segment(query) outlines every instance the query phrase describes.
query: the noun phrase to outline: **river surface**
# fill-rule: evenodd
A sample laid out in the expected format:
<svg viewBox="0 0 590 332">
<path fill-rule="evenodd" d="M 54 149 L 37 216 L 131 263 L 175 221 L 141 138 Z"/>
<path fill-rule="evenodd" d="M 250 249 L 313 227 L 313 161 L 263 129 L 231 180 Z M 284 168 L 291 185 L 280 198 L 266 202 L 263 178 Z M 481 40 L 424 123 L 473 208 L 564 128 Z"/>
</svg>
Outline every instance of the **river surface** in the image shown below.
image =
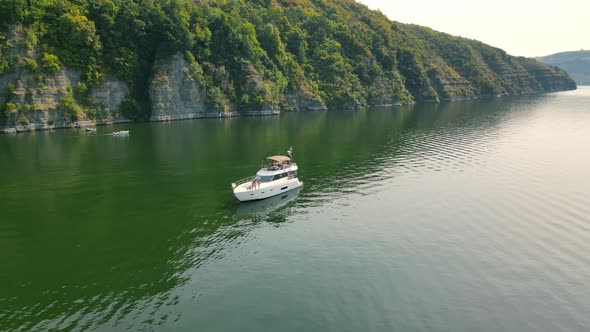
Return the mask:
<svg viewBox="0 0 590 332">
<path fill-rule="evenodd" d="M 285 113 L 278 116 L 153 123 L 98 128 L 96 133 L 68 130 L 0 136 L 0 331 L 513 331 L 590 331 L 590 87 L 580 87 L 578 91 L 362 111 L 335 111 L 316 113 Z M 292 145 L 304 186 L 300 191 L 251 204 L 240 204 L 231 193 L 230 182 L 254 174 L 265 156 L 284 153 Z M 108 134 L 115 129 L 130 129 L 130 137 L 113 137 Z"/>
</svg>

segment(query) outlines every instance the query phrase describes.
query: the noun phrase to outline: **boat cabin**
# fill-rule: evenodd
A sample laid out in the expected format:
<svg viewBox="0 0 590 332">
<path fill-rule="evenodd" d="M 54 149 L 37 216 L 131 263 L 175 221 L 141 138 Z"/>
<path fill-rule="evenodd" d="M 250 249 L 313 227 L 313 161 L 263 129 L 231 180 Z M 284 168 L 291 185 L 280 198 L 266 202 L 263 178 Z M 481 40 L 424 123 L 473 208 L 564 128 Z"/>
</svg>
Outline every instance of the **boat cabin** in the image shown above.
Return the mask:
<svg viewBox="0 0 590 332">
<path fill-rule="evenodd" d="M 296 163 L 292 162 L 291 158 L 284 156 L 271 156 L 266 158 L 262 165 L 261 169 L 257 172 L 255 180 L 256 180 L 262 183 L 267 182 L 278 180 L 282 178 L 286 178 L 291 179 L 297 178 L 297 167 Z"/>
</svg>

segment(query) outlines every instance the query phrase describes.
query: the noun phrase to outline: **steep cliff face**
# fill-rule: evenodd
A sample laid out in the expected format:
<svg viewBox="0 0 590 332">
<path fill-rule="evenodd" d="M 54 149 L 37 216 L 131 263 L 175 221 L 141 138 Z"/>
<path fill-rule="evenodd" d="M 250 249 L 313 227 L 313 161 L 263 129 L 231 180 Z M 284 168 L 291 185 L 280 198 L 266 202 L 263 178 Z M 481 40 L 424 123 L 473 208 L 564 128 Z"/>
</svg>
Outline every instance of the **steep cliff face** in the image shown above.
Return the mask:
<svg viewBox="0 0 590 332">
<path fill-rule="evenodd" d="M 227 116 L 239 115 L 239 110 L 235 106 L 230 104 L 225 106 L 213 105 L 207 102 L 207 95 L 205 85 L 193 71 L 189 62 L 180 52 L 167 59 L 161 59 L 159 64 L 154 69 L 154 73 L 150 88 L 150 99 L 152 107 L 150 121 L 166 121 L 206 117 Z M 245 115 L 262 114 L 275 114 L 277 110 L 295 111 L 308 110 L 312 111 L 327 110 L 326 105 L 315 95 L 307 89 L 303 88 L 281 96 L 274 96 L 273 100 L 283 99 L 283 103 L 268 102 L 261 105 L 260 109 L 241 111 Z M 258 94 L 263 95 L 267 93 L 266 83 L 261 74 L 252 66 L 244 63 L 244 79 L 246 83 L 243 89 L 248 90 L 252 94 Z"/>
<path fill-rule="evenodd" d="M 40 76 L 25 71 L 16 73 L 3 79 L 9 87 L 7 93 L 4 97 L 6 113 L 2 130 L 6 132 L 27 131 L 86 126 L 117 121 L 124 121 L 125 119 L 119 116 L 117 111 L 128 90 L 124 83 L 116 80 L 108 80 L 104 83 L 91 89 L 89 93 L 90 97 L 89 103 L 82 105 L 73 98 L 73 94 L 80 81 L 80 72 L 68 70 L 59 70 L 54 75 Z"/>
<path fill-rule="evenodd" d="M 76 86 L 80 79 L 80 72 L 65 70 L 58 70 L 55 75 L 44 77 L 38 79 L 30 73 L 24 72 L 17 73 L 12 80 L 8 80 L 10 88 L 6 99 L 15 107 L 11 110 L 8 110 L 5 124 L 8 130 L 13 129 L 19 131 L 47 129 L 65 127 L 75 125 L 67 116 L 56 110 L 61 99 L 68 95 L 68 87 Z"/>
<path fill-rule="evenodd" d="M 81 72 L 65 68 L 49 70 L 37 67 L 37 61 L 41 58 L 40 51 L 34 46 L 25 47 L 27 29 L 17 26 L 12 29 L 3 47 L 6 53 L 16 60 L 12 69 L 0 76 L 0 105 L 3 109 L 3 115 L 0 120 L 0 130 L 5 133 L 85 126 L 116 121 L 126 121 L 118 113 L 118 109 L 122 101 L 128 93 L 128 89 L 125 83 L 112 79 L 105 79 L 102 83 L 89 88 L 81 81 Z"/>
<path fill-rule="evenodd" d="M 152 108 L 152 113 L 150 117 L 150 121 L 164 121 L 196 118 L 204 116 L 206 111 L 205 100 L 206 93 L 202 85 L 191 76 L 188 62 L 184 58 L 182 54 L 177 54 L 156 68 L 151 84 L 150 91 L 150 96 Z"/>
<path fill-rule="evenodd" d="M 281 106 L 281 109 L 287 111 L 322 111 L 327 110 L 327 106 L 320 100 L 307 90 L 300 90 L 286 94 L 284 102 Z"/>
<path fill-rule="evenodd" d="M 215 116 L 275 114 L 280 110 L 321 110 L 461 99 L 575 89 L 575 83 L 564 71 L 529 59 L 514 57 L 501 50 L 477 41 L 441 33 L 428 28 L 391 21 L 380 12 L 373 11 L 353 0 L 299 1 L 285 0 L 261 1 L 207 1 L 171 0 L 164 3 L 120 0 L 115 7 L 109 2 L 60 0 L 61 8 L 57 10 L 51 1 L 9 1 L 10 8 L 18 9 L 18 15 L 3 15 L 0 24 L 0 126 L 21 130 L 76 126 L 83 121 L 106 122 L 125 116 L 129 119 L 159 121 Z"/>
<path fill-rule="evenodd" d="M 123 81 L 111 79 L 113 80 L 108 80 L 102 84 L 93 88 L 90 93 L 90 97 L 93 102 L 101 114 L 100 119 L 113 119 L 114 117 L 118 117 L 117 119 L 122 121 L 124 118 L 118 114 L 118 110 L 122 102 L 127 96 L 129 92 L 127 85 Z"/>
</svg>

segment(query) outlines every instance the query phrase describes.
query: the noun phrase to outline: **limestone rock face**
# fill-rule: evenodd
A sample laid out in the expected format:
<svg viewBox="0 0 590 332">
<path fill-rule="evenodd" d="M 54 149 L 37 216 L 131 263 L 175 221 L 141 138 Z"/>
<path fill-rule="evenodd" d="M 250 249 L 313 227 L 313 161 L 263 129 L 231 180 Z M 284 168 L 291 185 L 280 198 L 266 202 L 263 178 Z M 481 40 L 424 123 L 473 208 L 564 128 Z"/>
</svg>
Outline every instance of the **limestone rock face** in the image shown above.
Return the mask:
<svg viewBox="0 0 590 332">
<path fill-rule="evenodd" d="M 16 79 L 13 84 L 14 87 L 11 92 L 10 100 L 18 105 L 23 105 L 27 103 L 31 105 L 31 109 L 37 111 L 46 111 L 55 110 L 61 98 L 68 94 L 68 87 L 75 87 L 80 80 L 81 75 L 78 71 L 64 70 L 59 70 L 52 76 L 46 76 L 38 81 L 31 73 L 22 72 Z"/>
<path fill-rule="evenodd" d="M 323 111 L 327 110 L 327 106 L 321 101 L 316 98 L 311 94 L 303 90 L 300 90 L 286 94 L 284 103 L 281 108 L 287 111 L 300 111 L 304 110 L 311 111 Z"/>
<path fill-rule="evenodd" d="M 117 111 L 121 103 L 128 94 L 129 93 L 127 85 L 124 82 L 116 80 L 108 80 L 103 84 L 94 88 L 91 92 L 90 96 L 93 102 L 103 107 L 103 113 L 112 114 Z"/>
<path fill-rule="evenodd" d="M 47 71 L 40 67 L 25 65 L 29 63 L 39 63 L 40 51 L 38 46 L 25 47 L 24 40 L 28 30 L 22 26 L 13 26 L 8 33 L 8 39 L 4 44 L 4 51 L 8 54 L 21 60 L 11 69 L 0 77 L 0 106 L 8 110 L 0 118 L 0 132 L 11 133 L 22 131 L 27 131 L 86 126 L 125 120 L 118 116 L 118 109 L 122 101 L 128 95 L 128 88 L 124 82 L 113 79 L 107 79 L 101 84 L 93 86 L 91 90 L 83 94 L 86 100 L 83 105 L 73 97 L 78 92 L 86 90 L 83 85 L 77 90 L 82 76 L 81 72 L 63 67 L 53 73 Z M 71 107 L 68 114 L 59 107 L 65 97 Z"/>
<path fill-rule="evenodd" d="M 177 54 L 156 69 L 150 88 L 150 96 L 152 107 L 152 113 L 150 117 L 150 121 L 164 121 L 195 118 L 204 117 L 206 112 L 205 101 L 206 95 L 205 90 L 199 83 L 191 77 L 187 62 L 184 58 L 182 54 Z"/>
<path fill-rule="evenodd" d="M 89 93 L 92 103 L 88 108 L 99 110 L 94 118 L 87 117 L 87 109 L 81 106 L 81 112 L 76 120 L 60 111 L 59 106 L 61 99 L 71 95 L 81 78 L 81 72 L 66 69 L 58 70 L 54 75 L 36 75 L 25 70 L 20 69 L 11 75 L 0 78 L 4 85 L 8 86 L 8 92 L 3 99 L 14 104 L 17 111 L 7 116 L 2 131 L 6 132 L 42 130 L 60 128 L 76 127 L 121 120 L 116 113 L 121 102 L 129 92 L 125 83 L 115 80 L 107 80 L 102 84 L 93 88 Z"/>
</svg>

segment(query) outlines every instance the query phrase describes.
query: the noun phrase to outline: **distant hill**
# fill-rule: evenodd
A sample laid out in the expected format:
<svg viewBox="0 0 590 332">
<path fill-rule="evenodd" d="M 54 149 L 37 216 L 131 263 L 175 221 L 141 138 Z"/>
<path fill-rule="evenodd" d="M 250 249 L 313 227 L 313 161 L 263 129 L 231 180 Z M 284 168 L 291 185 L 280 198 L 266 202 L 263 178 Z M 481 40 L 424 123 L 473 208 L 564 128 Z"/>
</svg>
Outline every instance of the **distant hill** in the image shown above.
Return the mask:
<svg viewBox="0 0 590 332">
<path fill-rule="evenodd" d="M 567 71 L 574 80 L 580 85 L 590 85 L 590 50 L 581 50 L 577 51 L 563 52 L 537 58 L 537 60 L 547 64 L 561 68 Z"/>
</svg>

